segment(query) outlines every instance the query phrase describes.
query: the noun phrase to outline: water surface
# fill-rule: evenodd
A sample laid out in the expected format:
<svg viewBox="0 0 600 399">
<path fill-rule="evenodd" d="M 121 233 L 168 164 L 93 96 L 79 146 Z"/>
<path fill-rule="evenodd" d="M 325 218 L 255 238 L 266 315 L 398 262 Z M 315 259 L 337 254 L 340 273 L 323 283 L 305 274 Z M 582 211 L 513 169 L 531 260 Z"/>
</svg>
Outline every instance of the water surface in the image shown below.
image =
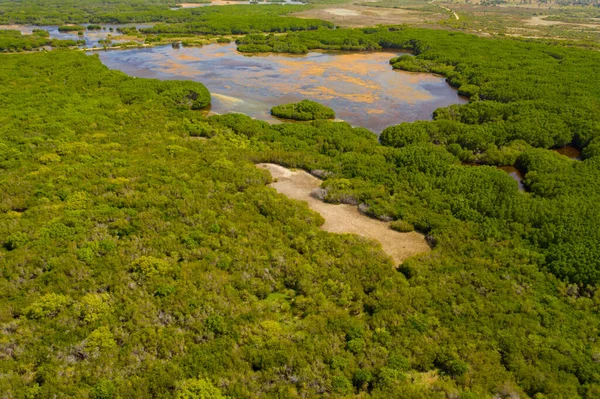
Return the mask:
<svg viewBox="0 0 600 399">
<path fill-rule="evenodd" d="M 581 160 L 581 151 L 578 149 L 572 146 L 569 145 L 553 150 L 560 154 L 566 156 L 571 159 L 574 160 Z"/>
<path fill-rule="evenodd" d="M 85 47 L 104 47 L 98 41 L 107 39 L 110 34 L 112 42 L 118 43 L 132 40 L 122 35 L 116 30 L 119 28 L 133 27 L 140 28 L 148 28 L 154 26 L 156 23 L 141 23 L 133 24 L 98 24 L 104 29 L 96 30 L 87 30 L 83 32 L 83 36 L 79 36 L 77 32 L 60 32 L 57 26 L 12 25 L 0 25 L 0 30 L 9 29 L 18 30 L 23 34 L 31 34 L 34 29 L 40 29 L 48 31 L 51 38 L 63 40 L 85 40 Z M 89 24 L 85 24 L 81 26 L 86 26 Z"/>
<path fill-rule="evenodd" d="M 524 176 L 522 172 L 516 168 L 512 166 L 498 166 L 497 168 L 504 171 L 510 175 L 518 184 L 518 189 L 521 191 L 525 191 L 525 187 L 523 183 Z"/>
<path fill-rule="evenodd" d="M 273 106 L 302 100 L 306 98 L 318 101 L 334 109 L 337 117 L 354 125 L 368 128 L 375 132 L 381 132 L 385 127 L 407 121 L 431 119 L 433 111 L 438 108 L 467 101 L 446 83 L 444 78 L 428 74 L 420 74 L 393 70 L 388 60 L 396 56 L 397 52 L 328 53 L 316 52 L 298 56 L 275 54 L 266 54 L 250 56 L 237 52 L 236 45 L 232 44 L 213 44 L 198 48 L 176 48 L 172 46 L 101 52 L 99 56 L 103 63 L 112 69 L 120 70 L 132 76 L 163 79 L 186 79 L 203 82 L 213 95 L 211 111 L 216 113 L 239 112 L 256 118 L 273 122 L 278 121 L 269 114 Z"/>
</svg>

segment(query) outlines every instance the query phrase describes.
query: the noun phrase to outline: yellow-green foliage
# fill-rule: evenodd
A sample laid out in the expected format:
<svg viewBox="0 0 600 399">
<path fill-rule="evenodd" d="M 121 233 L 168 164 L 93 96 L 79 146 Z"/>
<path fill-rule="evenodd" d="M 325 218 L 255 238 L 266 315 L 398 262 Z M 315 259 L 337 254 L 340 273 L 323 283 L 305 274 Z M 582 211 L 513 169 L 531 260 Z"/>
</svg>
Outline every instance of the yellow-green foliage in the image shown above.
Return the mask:
<svg viewBox="0 0 600 399">
<path fill-rule="evenodd" d="M 112 333 L 108 327 L 103 326 L 91 332 L 89 336 L 87 337 L 85 345 L 87 350 L 91 352 L 104 352 L 109 351 L 116 348 L 117 344 Z"/>
<path fill-rule="evenodd" d="M 414 226 L 411 224 L 405 221 L 401 220 L 398 220 L 391 223 L 390 226 L 391 229 L 401 232 L 409 232 L 414 231 Z"/>
<path fill-rule="evenodd" d="M 71 298 L 64 295 L 53 293 L 49 293 L 41 297 L 35 302 L 23 310 L 26 316 L 31 319 L 40 319 L 46 317 L 50 317 L 54 316 L 71 303 Z"/>
<path fill-rule="evenodd" d="M 205 379 L 202 378 L 198 379 L 189 379 L 180 383 L 176 390 L 175 399 L 223 399 L 226 397 L 221 394 L 219 389 L 213 386 L 211 382 Z"/>
<path fill-rule="evenodd" d="M 81 320 L 86 323 L 92 323 L 100 319 L 106 315 L 111 311 L 110 295 L 107 293 L 92 293 L 84 296 L 80 299 L 77 308 L 79 311 Z"/>
<path fill-rule="evenodd" d="M 38 160 L 43 164 L 46 164 L 59 162 L 61 161 L 61 157 L 59 155 L 50 153 L 52 154 L 45 154 L 41 156 L 40 156 Z"/>
<path fill-rule="evenodd" d="M 332 109 L 316 102 L 308 100 L 303 100 L 297 103 L 287 104 L 276 106 L 271 109 L 271 114 L 281 118 L 304 121 L 323 119 L 331 119 L 335 118 L 335 114 Z"/>
<path fill-rule="evenodd" d="M 169 262 L 162 259 L 160 259 L 150 256 L 142 256 L 134 261 L 131 265 L 131 269 L 134 274 L 139 280 L 143 280 L 157 276 L 162 276 L 167 274 L 171 269 Z"/>
</svg>

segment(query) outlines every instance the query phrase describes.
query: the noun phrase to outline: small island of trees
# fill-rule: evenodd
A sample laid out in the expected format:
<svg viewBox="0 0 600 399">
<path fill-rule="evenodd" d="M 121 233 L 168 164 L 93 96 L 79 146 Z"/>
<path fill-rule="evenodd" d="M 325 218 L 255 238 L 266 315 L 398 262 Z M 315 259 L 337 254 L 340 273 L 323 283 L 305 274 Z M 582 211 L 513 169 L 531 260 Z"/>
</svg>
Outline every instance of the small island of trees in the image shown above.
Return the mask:
<svg viewBox="0 0 600 399">
<path fill-rule="evenodd" d="M 82 32 L 86 30 L 86 28 L 85 26 L 77 25 L 64 25 L 58 27 L 59 32 Z"/>
<path fill-rule="evenodd" d="M 303 100 L 297 103 L 293 103 L 276 106 L 271 109 L 271 114 L 280 118 L 290 119 L 300 121 L 305 121 L 325 119 L 335 119 L 335 112 L 330 108 L 316 102 L 309 100 Z"/>
</svg>

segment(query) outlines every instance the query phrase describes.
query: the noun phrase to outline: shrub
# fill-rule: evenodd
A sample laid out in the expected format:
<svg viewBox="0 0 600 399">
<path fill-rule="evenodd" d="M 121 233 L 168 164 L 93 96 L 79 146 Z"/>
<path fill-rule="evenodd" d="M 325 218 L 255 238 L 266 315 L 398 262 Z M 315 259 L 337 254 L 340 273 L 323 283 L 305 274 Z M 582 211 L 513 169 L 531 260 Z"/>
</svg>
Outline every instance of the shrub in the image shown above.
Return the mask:
<svg viewBox="0 0 600 399">
<path fill-rule="evenodd" d="M 50 317 L 54 316 L 58 313 L 71 302 L 71 298 L 67 296 L 53 293 L 49 293 L 41 297 L 34 303 L 25 309 L 26 316 L 30 319 L 40 319 L 46 317 Z"/>
<path fill-rule="evenodd" d="M 332 391 L 337 394 L 346 395 L 351 393 L 352 391 L 352 385 L 348 379 L 342 375 L 338 376 L 336 376 L 332 378 Z"/>
<path fill-rule="evenodd" d="M 388 367 L 399 371 L 407 371 L 410 369 L 410 365 L 409 360 L 405 357 L 401 355 L 396 354 L 390 356 L 387 363 Z"/>
<path fill-rule="evenodd" d="M 87 323 L 92 323 L 99 319 L 106 314 L 110 312 L 110 295 L 107 293 L 91 293 L 82 297 L 77 307 L 79 310 L 81 319 Z"/>
<path fill-rule="evenodd" d="M 276 106 L 271 109 L 271 114 L 277 117 L 294 120 L 305 121 L 323 119 L 331 119 L 335 118 L 335 112 L 330 108 L 313 101 L 307 100 L 303 100 L 297 103 L 287 104 Z"/>
<path fill-rule="evenodd" d="M 4 247 L 8 250 L 14 250 L 24 245 L 29 241 L 29 237 L 25 233 L 21 232 L 16 232 L 7 237 L 4 243 Z"/>
<path fill-rule="evenodd" d="M 201 379 L 189 379 L 181 382 L 177 388 L 175 396 L 176 399 L 225 399 L 219 389 L 213 386 L 211 382 L 205 379 L 199 378 Z"/>
<path fill-rule="evenodd" d="M 363 369 L 359 369 L 353 374 L 352 381 L 354 386 L 359 389 L 364 389 L 367 387 L 368 383 L 372 381 L 373 377 L 370 371 Z"/>
<path fill-rule="evenodd" d="M 90 397 L 93 399 L 110 399 L 114 396 L 115 392 L 115 388 L 113 383 L 109 380 L 102 379 L 96 384 L 95 384 L 90 393 Z"/>
<path fill-rule="evenodd" d="M 38 160 L 43 164 L 47 164 L 60 162 L 61 161 L 61 157 L 60 156 L 56 154 L 51 153 L 49 154 L 45 154 L 39 157 Z"/>
<path fill-rule="evenodd" d="M 418 143 L 425 143 L 430 141 L 430 136 L 428 132 L 429 125 L 421 122 L 416 122 L 414 123 L 404 123 L 386 128 L 383 131 L 380 136 L 380 143 L 386 146 L 403 147 Z"/>
<path fill-rule="evenodd" d="M 355 354 L 357 354 L 363 351 L 364 347 L 365 344 L 363 339 L 357 338 L 359 339 L 353 339 L 347 342 L 347 349 L 351 352 Z"/>
<path fill-rule="evenodd" d="M 401 220 L 396 220 L 398 221 L 395 221 L 390 224 L 390 228 L 396 231 L 401 232 L 410 232 L 414 231 L 414 226 L 411 224 L 405 221 Z"/>
<path fill-rule="evenodd" d="M 86 30 L 86 27 L 78 25 L 62 25 L 64 26 L 59 26 L 58 30 L 61 32 L 82 32 Z"/>
<path fill-rule="evenodd" d="M 93 331 L 88 337 L 86 341 L 86 348 L 91 351 L 105 351 L 113 349 L 117 347 L 117 344 L 112 333 L 108 327 L 103 326 Z"/>
<path fill-rule="evenodd" d="M 166 275 L 171 269 L 170 265 L 167 261 L 157 258 L 150 256 L 142 256 L 134 261 L 131 265 L 131 270 L 136 280 L 141 281 L 157 276 Z"/>
</svg>

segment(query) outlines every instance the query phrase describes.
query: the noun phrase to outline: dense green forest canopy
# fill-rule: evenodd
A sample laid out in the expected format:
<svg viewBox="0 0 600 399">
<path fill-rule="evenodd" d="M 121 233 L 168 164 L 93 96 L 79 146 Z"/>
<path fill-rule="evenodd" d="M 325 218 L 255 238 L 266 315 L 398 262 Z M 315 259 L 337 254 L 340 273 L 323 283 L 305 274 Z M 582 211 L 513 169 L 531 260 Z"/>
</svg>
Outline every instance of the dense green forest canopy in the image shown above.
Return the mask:
<svg viewBox="0 0 600 399">
<path fill-rule="evenodd" d="M 9 0 L 0 0 L 0 17 L 3 22 L 30 24 L 49 24 L 89 22 L 96 15 L 107 13 L 120 14 L 138 12 L 153 12 L 157 13 L 166 12 L 176 5 L 177 1 L 151 0 L 105 0 L 101 1 L 95 0 L 23 0 L 19 1 Z"/>
<path fill-rule="evenodd" d="M 547 272 L 577 259 L 593 281 L 597 265 L 577 253 L 593 255 L 597 248 L 579 240 L 587 234 L 596 235 L 597 205 L 591 200 L 595 184 L 581 190 L 580 183 L 598 180 L 597 156 L 578 163 L 542 150 L 530 150 L 520 156 L 533 193 L 518 193 L 515 181 L 493 167 L 464 167 L 450 151 L 423 141 L 398 148 L 380 145 L 372 132 L 340 123 L 270 125 L 241 115 L 214 116 L 206 120 L 182 101 L 180 84 L 132 78 L 106 69 L 96 58 L 72 51 L 39 54 L 3 56 L 0 90 L 5 103 L 0 112 L 2 154 L 0 236 L 5 237 L 0 251 L 2 390 L 18 396 L 183 397 L 203 390 L 239 398 L 317 396 L 341 397 L 354 393 L 378 397 L 430 398 L 512 396 L 535 397 L 595 397 L 599 391 L 597 292 L 594 287 L 565 283 Z M 262 161 L 334 172 L 325 183 L 329 202 L 354 194 L 374 216 L 389 215 L 408 222 L 429 235 L 435 251 L 404 263 L 398 272 L 376 245 L 354 236 L 320 232 L 321 217 L 267 188 L 268 176 L 251 164 Z M 553 196 L 546 195 L 548 187 L 563 188 Z"/>
<path fill-rule="evenodd" d="M 90 0 L 78 1 L 72 0 L 26 0 L 17 2 L 10 0 L 0 0 L 0 23 L 11 24 L 58 25 L 65 23 L 141 23 L 148 22 L 185 23 L 202 22 L 213 19 L 217 20 L 229 17 L 243 24 L 239 17 L 261 16 L 268 19 L 275 16 L 284 15 L 304 9 L 304 6 L 292 5 L 260 5 L 262 6 L 237 5 L 213 7 L 204 7 L 181 9 L 170 9 L 176 4 L 158 0 L 129 1 L 113 0 L 106 1 Z M 298 17 L 289 19 L 302 21 Z"/>
<path fill-rule="evenodd" d="M 322 29 L 278 35 L 252 35 L 239 39 L 239 46 L 255 46 L 256 51 L 305 52 L 311 49 L 346 50 L 403 49 L 413 53 L 390 60 L 393 68 L 442 74 L 472 102 L 437 110 L 433 119 L 386 128 L 379 139 L 369 130 L 329 121 L 272 125 L 238 114 L 205 117 L 197 111 L 210 105 L 210 93 L 198 82 L 137 79 L 106 69 L 96 57 L 70 50 L 0 56 L 0 392 L 11 398 L 83 397 L 98 398 L 255 398 L 346 397 L 397 398 L 595 398 L 600 396 L 600 290 L 600 209 L 598 205 L 600 173 L 599 53 L 530 41 L 480 38 L 462 33 L 393 27 L 355 29 Z M 353 235 L 330 234 L 318 229 L 324 220 L 301 203 L 289 200 L 268 187 L 269 174 L 253 166 L 260 161 L 302 168 L 324 178 L 325 201 L 359 203 L 362 212 L 424 233 L 434 250 L 395 266 L 377 244 Z M 175 22 L 174 30 L 221 19 L 232 25 L 241 12 L 266 13 L 257 30 L 269 31 L 275 18 L 289 11 L 258 7 L 164 11 L 161 4 L 113 2 L 104 11 L 60 1 L 42 9 L 0 1 L 5 21 L 52 20 L 69 22 L 145 20 Z M 525 175 L 526 192 L 520 192 L 514 179 L 491 165 L 516 165 Z M 583 161 L 572 160 L 549 149 L 570 143 L 583 150 Z M 30 38 L 10 31 L 0 33 L 10 43 L 47 40 L 47 33 L 36 32 Z"/>
<path fill-rule="evenodd" d="M 306 121 L 324 119 L 335 119 L 335 112 L 330 108 L 316 102 L 309 100 L 303 100 L 297 103 L 285 104 L 271 108 L 271 114 L 277 117 L 301 121 Z"/>
<path fill-rule="evenodd" d="M 158 24 L 152 27 L 140 29 L 140 32 L 147 34 L 209 34 L 228 35 L 233 34 L 238 35 L 259 32 L 267 32 L 282 33 L 290 31 L 316 30 L 320 28 L 324 28 L 328 29 L 333 28 L 333 24 L 327 22 L 314 19 L 304 19 L 288 17 L 282 17 L 276 14 L 262 12 L 263 6 L 254 8 L 247 8 L 248 12 L 243 15 L 220 13 L 209 14 L 198 18 L 194 18 L 194 22 L 182 23 Z M 260 12 L 253 12 L 255 10 Z"/>
</svg>

